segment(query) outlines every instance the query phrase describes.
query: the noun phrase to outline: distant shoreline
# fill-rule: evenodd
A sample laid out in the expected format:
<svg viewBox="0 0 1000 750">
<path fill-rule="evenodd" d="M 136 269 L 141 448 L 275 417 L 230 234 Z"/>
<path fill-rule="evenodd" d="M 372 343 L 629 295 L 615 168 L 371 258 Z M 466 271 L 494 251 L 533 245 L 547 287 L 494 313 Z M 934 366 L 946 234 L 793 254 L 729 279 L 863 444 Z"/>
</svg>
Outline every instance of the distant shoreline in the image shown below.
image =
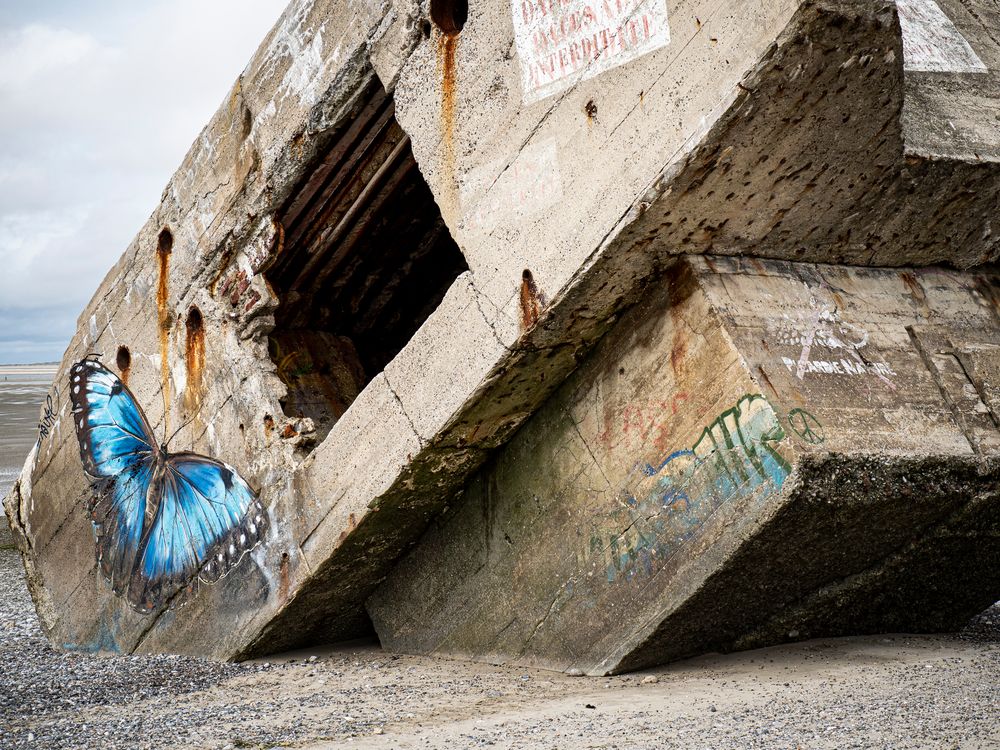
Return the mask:
<svg viewBox="0 0 1000 750">
<path fill-rule="evenodd" d="M 8 365 L 0 364 L 0 375 L 6 376 L 13 375 L 54 375 L 58 369 L 58 363 L 40 363 L 36 364 L 10 364 Z"/>
</svg>

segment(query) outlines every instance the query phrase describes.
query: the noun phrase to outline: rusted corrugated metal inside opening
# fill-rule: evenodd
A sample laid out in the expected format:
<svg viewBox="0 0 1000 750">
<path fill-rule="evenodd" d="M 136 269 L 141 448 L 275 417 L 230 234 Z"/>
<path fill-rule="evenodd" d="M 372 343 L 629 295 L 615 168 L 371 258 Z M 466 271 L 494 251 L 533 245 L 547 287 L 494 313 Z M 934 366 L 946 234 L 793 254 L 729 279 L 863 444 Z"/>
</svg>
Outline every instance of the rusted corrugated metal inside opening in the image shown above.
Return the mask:
<svg viewBox="0 0 1000 750">
<path fill-rule="evenodd" d="M 395 120 L 393 100 L 378 84 L 373 84 L 358 111 L 289 199 L 280 218 L 285 231 L 284 248 L 266 276 L 279 297 L 275 328 L 270 338 L 270 354 L 288 391 L 283 405 L 287 417 L 312 417 L 321 440 L 368 382 L 393 359 L 442 300 L 453 281 L 469 267 L 445 225 L 435 201 L 414 160 L 408 137 Z"/>
</svg>

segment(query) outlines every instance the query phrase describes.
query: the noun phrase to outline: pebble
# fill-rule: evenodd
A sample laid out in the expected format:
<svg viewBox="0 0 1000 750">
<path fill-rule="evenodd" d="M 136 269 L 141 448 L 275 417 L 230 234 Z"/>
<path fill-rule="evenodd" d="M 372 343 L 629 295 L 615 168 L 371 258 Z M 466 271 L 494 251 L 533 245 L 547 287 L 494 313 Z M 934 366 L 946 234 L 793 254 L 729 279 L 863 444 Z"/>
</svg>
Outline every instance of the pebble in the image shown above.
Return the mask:
<svg viewBox="0 0 1000 750">
<path fill-rule="evenodd" d="M 647 675 L 641 679 L 641 684 L 655 684 L 659 682 L 658 676 L 652 675 Z"/>
</svg>

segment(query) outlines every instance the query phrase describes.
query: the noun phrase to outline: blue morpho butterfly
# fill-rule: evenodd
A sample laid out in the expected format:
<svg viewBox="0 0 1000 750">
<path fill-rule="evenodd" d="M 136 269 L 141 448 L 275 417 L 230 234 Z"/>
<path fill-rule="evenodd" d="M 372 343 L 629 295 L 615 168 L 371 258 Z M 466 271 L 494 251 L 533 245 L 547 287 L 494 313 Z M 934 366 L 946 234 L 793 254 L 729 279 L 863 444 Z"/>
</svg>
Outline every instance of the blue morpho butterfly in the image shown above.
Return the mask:
<svg viewBox="0 0 1000 750">
<path fill-rule="evenodd" d="M 199 580 L 210 583 L 222 578 L 264 537 L 269 519 L 254 491 L 234 469 L 226 464 L 192 452 L 170 453 L 165 445 L 158 446 L 151 427 L 128 386 L 90 355 L 70 368 L 70 385 L 74 419 L 83 465 L 92 482 L 93 495 L 89 507 L 96 534 L 96 556 L 102 572 L 117 595 L 124 595 L 136 612 L 147 613 L 181 603 Z"/>
</svg>

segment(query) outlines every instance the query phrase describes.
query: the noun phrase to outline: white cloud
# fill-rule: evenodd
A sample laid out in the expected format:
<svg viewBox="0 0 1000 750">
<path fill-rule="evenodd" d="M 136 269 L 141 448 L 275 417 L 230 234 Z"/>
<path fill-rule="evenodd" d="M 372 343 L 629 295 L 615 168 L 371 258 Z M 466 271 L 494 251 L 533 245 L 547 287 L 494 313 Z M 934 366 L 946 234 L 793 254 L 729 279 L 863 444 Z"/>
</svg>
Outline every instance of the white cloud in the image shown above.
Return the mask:
<svg viewBox="0 0 1000 750">
<path fill-rule="evenodd" d="M 80 13 L 78 3 L 48 3 L 43 16 L 32 17 L 22 7 L 15 27 L 0 26 L 0 314 L 0 363 L 14 361 L 27 350 L 51 360 L 59 357 L 72 332 L 72 321 L 156 205 L 169 177 L 283 9 L 285 0 L 155 0 L 143 3 L 87 4 L 88 13 Z M 34 344 L 41 330 L 49 332 L 47 344 Z"/>
<path fill-rule="evenodd" d="M 0 95 L 30 91 L 40 84 L 47 85 L 46 76 L 64 74 L 75 67 L 82 68 L 113 61 L 119 52 L 101 46 L 93 36 L 66 29 L 52 28 L 38 24 L 30 24 L 19 29 L 7 30 L 0 34 Z"/>
</svg>

